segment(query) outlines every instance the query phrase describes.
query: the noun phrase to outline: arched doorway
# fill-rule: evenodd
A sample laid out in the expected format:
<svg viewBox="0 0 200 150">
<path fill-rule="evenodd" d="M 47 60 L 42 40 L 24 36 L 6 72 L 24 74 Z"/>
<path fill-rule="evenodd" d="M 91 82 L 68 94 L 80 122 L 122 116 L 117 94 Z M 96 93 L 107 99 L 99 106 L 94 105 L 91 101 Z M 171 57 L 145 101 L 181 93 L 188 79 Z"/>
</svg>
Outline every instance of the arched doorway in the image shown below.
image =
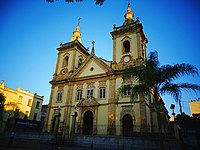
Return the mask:
<svg viewBox="0 0 200 150">
<path fill-rule="evenodd" d="M 92 135 L 93 131 L 93 113 L 91 111 L 87 111 L 84 113 L 83 122 L 83 134 L 88 135 Z"/>
<path fill-rule="evenodd" d="M 133 120 L 131 115 L 129 114 L 127 114 L 123 116 L 122 123 L 122 128 L 123 136 L 132 136 L 133 132 Z"/>
</svg>

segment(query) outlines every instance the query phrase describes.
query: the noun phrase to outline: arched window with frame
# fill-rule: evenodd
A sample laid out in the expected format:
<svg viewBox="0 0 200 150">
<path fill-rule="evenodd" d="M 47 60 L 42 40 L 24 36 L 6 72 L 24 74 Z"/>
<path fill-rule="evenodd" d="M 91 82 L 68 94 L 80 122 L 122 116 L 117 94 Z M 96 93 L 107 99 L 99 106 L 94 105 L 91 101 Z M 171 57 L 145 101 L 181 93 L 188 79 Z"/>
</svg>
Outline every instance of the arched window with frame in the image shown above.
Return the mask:
<svg viewBox="0 0 200 150">
<path fill-rule="evenodd" d="M 130 43 L 127 39 L 126 42 L 125 40 L 123 44 L 124 48 L 124 52 L 126 53 L 130 52 Z"/>
<path fill-rule="evenodd" d="M 66 56 L 63 61 L 63 67 L 67 67 L 68 65 L 69 58 L 70 57 Z"/>
<path fill-rule="evenodd" d="M 79 58 L 78 63 L 78 69 L 82 64 L 82 60 L 83 59 Z"/>
</svg>

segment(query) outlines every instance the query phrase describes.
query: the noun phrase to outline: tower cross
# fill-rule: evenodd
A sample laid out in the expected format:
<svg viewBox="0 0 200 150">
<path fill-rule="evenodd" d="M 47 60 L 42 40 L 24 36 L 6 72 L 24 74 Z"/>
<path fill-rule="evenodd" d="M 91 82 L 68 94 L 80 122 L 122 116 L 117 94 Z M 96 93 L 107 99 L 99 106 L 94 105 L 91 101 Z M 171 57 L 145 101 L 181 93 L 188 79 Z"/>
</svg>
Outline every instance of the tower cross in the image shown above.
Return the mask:
<svg viewBox="0 0 200 150">
<path fill-rule="evenodd" d="M 92 42 L 92 47 L 94 48 L 95 41 Z"/>
<path fill-rule="evenodd" d="M 80 20 L 83 19 L 79 17 L 78 20 L 78 27 L 80 24 Z"/>
<path fill-rule="evenodd" d="M 94 54 L 95 52 L 94 47 L 95 41 L 93 41 L 92 44 L 92 49 L 91 53 Z"/>
</svg>

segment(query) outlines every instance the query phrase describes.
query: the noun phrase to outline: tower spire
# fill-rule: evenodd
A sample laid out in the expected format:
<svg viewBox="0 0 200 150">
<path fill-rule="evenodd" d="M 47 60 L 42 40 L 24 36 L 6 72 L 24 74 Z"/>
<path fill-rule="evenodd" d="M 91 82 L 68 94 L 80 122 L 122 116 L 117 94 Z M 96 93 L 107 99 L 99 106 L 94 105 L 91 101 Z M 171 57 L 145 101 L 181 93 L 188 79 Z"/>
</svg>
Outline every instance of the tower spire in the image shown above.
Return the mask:
<svg viewBox="0 0 200 150">
<path fill-rule="evenodd" d="M 128 6 L 126 14 L 124 15 L 125 19 L 123 26 L 124 25 L 129 24 L 133 22 L 134 22 L 134 14 L 131 10 L 130 4 L 130 0 L 128 0 Z"/>
<path fill-rule="evenodd" d="M 77 40 L 81 43 L 82 43 L 81 37 L 79 36 L 81 36 L 80 27 L 80 22 L 81 18 L 78 18 L 78 23 L 76 27 L 76 29 L 73 33 L 73 35 L 71 39 L 70 40 L 71 42 Z"/>
</svg>

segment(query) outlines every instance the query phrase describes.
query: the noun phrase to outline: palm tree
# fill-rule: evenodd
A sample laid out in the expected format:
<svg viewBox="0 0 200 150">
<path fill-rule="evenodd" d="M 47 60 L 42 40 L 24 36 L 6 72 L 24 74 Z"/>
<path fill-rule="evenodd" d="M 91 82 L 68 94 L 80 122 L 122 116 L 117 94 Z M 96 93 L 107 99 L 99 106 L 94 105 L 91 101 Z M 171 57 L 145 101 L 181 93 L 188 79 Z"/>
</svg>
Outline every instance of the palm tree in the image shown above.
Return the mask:
<svg viewBox="0 0 200 150">
<path fill-rule="evenodd" d="M 104 2 L 106 0 L 95 0 L 96 2 L 95 1 L 96 4 L 101 6 Z M 84 0 L 64 0 L 69 3 L 78 2 L 82 2 Z M 45 0 L 50 3 L 55 2 L 55 0 Z"/>
<path fill-rule="evenodd" d="M 139 66 L 127 68 L 124 72 L 124 76 L 123 77 L 124 79 L 134 77 L 138 82 L 138 84 L 134 85 L 131 86 L 132 91 L 132 95 L 131 96 L 133 97 L 138 94 L 152 95 L 153 99 L 153 105 L 155 109 L 157 112 L 157 116 L 158 128 L 160 139 L 160 148 L 163 149 L 163 142 L 161 124 L 161 118 L 160 113 L 162 110 L 161 106 L 163 106 L 163 102 L 161 96 L 163 94 L 169 94 L 174 97 L 174 98 L 180 105 L 181 99 L 181 90 L 184 89 L 196 91 L 200 91 L 200 86 L 195 84 L 183 83 L 173 83 L 174 80 L 182 76 L 186 75 L 190 75 L 194 76 L 199 74 L 197 68 L 192 65 L 188 64 L 184 64 L 166 65 L 160 66 L 158 58 L 158 53 L 156 52 L 152 52 L 148 55 L 150 56 L 145 60 L 143 64 Z M 182 109 L 180 109 L 180 110 L 182 114 Z"/>
</svg>

